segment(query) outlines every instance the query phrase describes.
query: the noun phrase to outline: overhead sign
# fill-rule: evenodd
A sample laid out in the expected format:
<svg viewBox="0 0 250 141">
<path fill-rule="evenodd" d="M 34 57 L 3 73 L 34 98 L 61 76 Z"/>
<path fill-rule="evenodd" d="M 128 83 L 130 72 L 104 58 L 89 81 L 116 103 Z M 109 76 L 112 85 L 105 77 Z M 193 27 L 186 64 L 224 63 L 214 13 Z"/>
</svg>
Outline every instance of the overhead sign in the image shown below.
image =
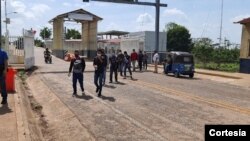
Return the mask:
<svg viewBox="0 0 250 141">
<path fill-rule="evenodd" d="M 92 21 L 93 20 L 93 16 L 88 14 L 81 14 L 73 13 L 69 13 L 68 18 L 76 20 L 81 20 Z"/>
</svg>

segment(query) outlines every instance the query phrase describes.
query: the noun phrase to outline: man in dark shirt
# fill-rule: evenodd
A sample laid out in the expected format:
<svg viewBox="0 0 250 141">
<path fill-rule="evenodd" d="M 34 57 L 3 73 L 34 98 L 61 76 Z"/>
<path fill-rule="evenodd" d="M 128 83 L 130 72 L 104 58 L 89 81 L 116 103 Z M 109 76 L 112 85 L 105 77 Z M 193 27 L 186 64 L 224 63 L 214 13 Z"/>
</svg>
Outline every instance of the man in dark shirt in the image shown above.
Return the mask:
<svg viewBox="0 0 250 141">
<path fill-rule="evenodd" d="M 50 63 L 52 59 L 51 54 L 51 53 L 47 47 L 44 52 L 44 56 L 45 62 L 49 61 Z"/>
<path fill-rule="evenodd" d="M 131 66 L 131 59 L 129 55 L 128 55 L 126 51 L 124 51 L 124 79 L 126 79 L 126 72 L 127 68 L 130 74 L 130 78 L 133 79 L 132 75 Z"/>
<path fill-rule="evenodd" d="M 143 55 L 141 49 L 139 52 L 138 59 L 139 69 L 141 73 L 142 69 L 143 57 Z"/>
<path fill-rule="evenodd" d="M 114 82 L 113 81 L 113 72 L 115 75 L 115 81 L 118 82 L 117 74 L 118 76 L 117 72 L 118 66 L 118 63 L 117 58 L 115 54 L 114 53 L 110 56 L 109 60 L 110 64 L 110 83 Z"/>
<path fill-rule="evenodd" d="M 8 58 L 7 53 L 1 50 L 1 47 L 0 49 L 0 84 L 1 92 L 2 100 L 1 104 L 7 104 L 7 98 L 6 83 L 6 77 L 8 65 Z"/>
<path fill-rule="evenodd" d="M 124 68 L 124 55 L 120 49 L 118 52 L 118 53 L 117 57 L 119 70 L 120 74 L 120 76 L 123 76 L 123 73 L 122 75 Z"/>
<path fill-rule="evenodd" d="M 106 79 L 106 74 L 108 63 L 108 58 L 106 54 L 105 55 L 105 50 L 104 49 L 100 50 L 102 51 L 102 59 L 104 60 L 103 64 L 104 66 L 103 79 L 103 87 L 105 85 Z"/>
<path fill-rule="evenodd" d="M 69 77 L 71 74 L 72 68 L 73 70 L 73 96 L 76 96 L 77 94 L 77 80 L 79 81 L 83 96 L 85 94 L 84 92 L 83 81 L 84 77 L 83 75 L 85 68 L 85 61 L 83 57 L 82 59 L 79 55 L 79 51 L 77 49 L 75 52 L 75 58 L 71 60 L 69 71 Z"/>
<path fill-rule="evenodd" d="M 100 50 L 97 51 L 97 56 L 94 58 L 93 65 L 95 69 L 94 79 L 94 83 L 96 86 L 96 93 L 98 93 L 98 97 L 101 97 L 102 96 L 101 92 L 102 93 L 103 80 L 104 64 L 105 66 L 104 61 L 105 61 L 102 56 L 102 51 Z M 98 83 L 99 81 L 99 85 Z"/>
</svg>

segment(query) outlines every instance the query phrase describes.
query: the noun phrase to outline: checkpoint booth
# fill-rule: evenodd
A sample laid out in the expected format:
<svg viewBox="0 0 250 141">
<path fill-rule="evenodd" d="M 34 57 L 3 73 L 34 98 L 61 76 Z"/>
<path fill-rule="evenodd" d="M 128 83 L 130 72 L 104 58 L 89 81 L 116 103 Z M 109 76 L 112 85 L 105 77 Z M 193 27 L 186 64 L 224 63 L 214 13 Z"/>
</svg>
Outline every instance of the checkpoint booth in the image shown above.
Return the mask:
<svg viewBox="0 0 250 141">
<path fill-rule="evenodd" d="M 59 58 L 63 59 L 64 58 L 66 54 L 64 53 L 68 52 L 67 47 L 65 47 L 65 33 L 64 22 L 67 21 L 81 23 L 82 27 L 81 26 L 82 32 L 81 41 L 81 45 L 80 49 L 76 49 L 80 51 L 80 55 L 85 57 L 86 58 L 92 59 L 96 55 L 97 45 L 97 35 L 98 21 L 102 20 L 102 18 L 95 15 L 87 11 L 82 9 L 78 9 L 78 10 L 73 11 L 56 16 L 56 17 L 49 21 L 49 23 L 53 23 L 53 35 L 52 46 L 51 51 L 52 49 L 52 54 Z"/>
<path fill-rule="evenodd" d="M 240 57 L 240 73 L 245 73 L 250 74 L 250 17 L 248 18 L 247 18 L 237 22 L 235 23 L 239 23 L 242 24 L 242 35 L 241 40 Z"/>
</svg>

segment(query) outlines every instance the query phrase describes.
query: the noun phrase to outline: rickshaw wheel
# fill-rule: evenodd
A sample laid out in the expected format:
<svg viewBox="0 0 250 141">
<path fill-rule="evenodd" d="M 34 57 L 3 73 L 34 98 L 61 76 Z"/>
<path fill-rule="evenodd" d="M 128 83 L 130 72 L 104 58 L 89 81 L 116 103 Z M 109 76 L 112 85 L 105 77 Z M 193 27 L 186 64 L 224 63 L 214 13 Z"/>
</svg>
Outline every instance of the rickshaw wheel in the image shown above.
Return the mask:
<svg viewBox="0 0 250 141">
<path fill-rule="evenodd" d="M 168 75 L 168 71 L 164 71 L 166 75 Z"/>
<path fill-rule="evenodd" d="M 189 78 L 193 78 L 194 76 L 193 72 L 192 74 L 189 74 Z"/>
<path fill-rule="evenodd" d="M 177 72 L 175 72 L 174 75 L 177 79 L 179 77 L 179 73 Z"/>
</svg>

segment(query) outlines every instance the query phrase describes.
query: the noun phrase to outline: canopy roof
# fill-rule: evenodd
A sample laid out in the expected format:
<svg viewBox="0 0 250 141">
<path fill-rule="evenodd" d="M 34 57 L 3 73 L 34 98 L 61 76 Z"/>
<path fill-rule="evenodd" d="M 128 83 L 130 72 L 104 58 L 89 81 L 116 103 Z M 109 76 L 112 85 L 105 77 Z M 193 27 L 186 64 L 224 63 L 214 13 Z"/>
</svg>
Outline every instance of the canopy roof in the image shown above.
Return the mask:
<svg viewBox="0 0 250 141">
<path fill-rule="evenodd" d="M 81 9 L 76 10 L 72 11 L 62 14 L 61 14 L 55 17 L 48 22 L 52 22 L 56 19 L 59 18 L 63 18 L 67 21 L 74 21 L 79 22 L 86 21 L 98 20 L 96 21 L 102 20 L 102 18 L 85 10 Z M 92 17 L 92 20 L 91 19 Z"/>
<path fill-rule="evenodd" d="M 98 35 L 112 35 L 119 36 L 129 34 L 129 32 L 122 31 L 110 30 L 112 31 L 100 32 L 99 31 Z"/>
</svg>

